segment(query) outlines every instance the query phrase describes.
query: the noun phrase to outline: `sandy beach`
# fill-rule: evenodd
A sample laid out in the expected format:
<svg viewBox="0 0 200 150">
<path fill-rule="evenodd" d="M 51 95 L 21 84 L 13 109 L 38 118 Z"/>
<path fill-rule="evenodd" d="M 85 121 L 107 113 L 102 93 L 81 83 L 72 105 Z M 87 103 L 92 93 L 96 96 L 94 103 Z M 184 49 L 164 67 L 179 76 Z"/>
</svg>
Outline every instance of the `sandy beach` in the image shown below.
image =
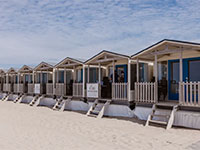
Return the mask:
<svg viewBox="0 0 200 150">
<path fill-rule="evenodd" d="M 70 149 L 77 150 L 83 149 L 92 150 L 98 150 L 107 149 L 111 150 L 132 149 L 130 150 L 137 149 L 148 150 L 152 149 L 156 150 L 165 149 L 175 150 L 190 149 L 197 150 L 200 146 L 200 131 L 196 130 L 180 128 L 173 128 L 169 130 L 165 130 L 164 128 L 152 127 L 144 127 L 141 121 L 136 119 L 108 118 L 99 119 L 88 117 L 83 114 L 77 112 L 65 111 L 64 112 L 54 111 L 45 107 L 31 107 L 26 104 L 15 104 L 12 102 L 6 102 L 0 101 L 0 149 L 3 150 L 62 150 Z"/>
</svg>

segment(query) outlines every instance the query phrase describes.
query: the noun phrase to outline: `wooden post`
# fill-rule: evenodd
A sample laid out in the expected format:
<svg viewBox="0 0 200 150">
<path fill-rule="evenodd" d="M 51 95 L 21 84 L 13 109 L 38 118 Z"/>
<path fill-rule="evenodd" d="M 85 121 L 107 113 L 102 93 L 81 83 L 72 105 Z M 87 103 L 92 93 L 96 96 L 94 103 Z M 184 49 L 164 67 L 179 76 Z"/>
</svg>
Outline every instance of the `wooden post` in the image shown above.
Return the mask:
<svg viewBox="0 0 200 150">
<path fill-rule="evenodd" d="M 55 95 L 56 81 L 56 68 L 53 68 L 53 76 L 52 74 L 53 82 L 53 94 Z"/>
<path fill-rule="evenodd" d="M 35 71 L 33 71 L 32 76 L 32 81 L 34 85 L 35 82 Z"/>
<path fill-rule="evenodd" d="M 115 61 L 113 59 L 113 81 L 111 82 L 115 83 Z"/>
<path fill-rule="evenodd" d="M 41 70 L 40 75 L 40 85 L 43 81 L 43 74 L 42 76 L 43 72 Z"/>
<path fill-rule="evenodd" d="M 90 65 L 88 65 L 88 69 L 87 72 L 88 70 L 87 77 L 87 82 L 90 83 Z"/>
<path fill-rule="evenodd" d="M 99 62 L 99 85 L 101 82 L 101 64 Z"/>
<path fill-rule="evenodd" d="M 155 54 L 155 61 L 154 66 L 155 80 L 155 93 L 154 91 L 155 95 L 155 102 L 159 101 L 158 100 L 158 91 L 157 93 L 158 89 L 156 88 L 158 88 L 157 84 L 158 80 L 158 67 L 157 58 L 157 54 Z"/>
<path fill-rule="evenodd" d="M 131 61 L 132 60 L 128 59 L 128 87 L 127 91 L 128 97 L 128 101 L 131 101 Z"/>
<path fill-rule="evenodd" d="M 18 78 L 18 82 L 17 87 L 17 92 L 19 92 L 19 88 L 20 80 L 20 73 L 17 74 Z"/>
<path fill-rule="evenodd" d="M 9 81 L 9 74 L 7 72 L 6 77 L 6 82 L 8 85 Z"/>
<path fill-rule="evenodd" d="M 180 63 L 179 62 L 180 67 L 179 71 L 181 72 L 179 72 L 180 78 L 180 82 L 184 81 L 183 80 L 183 64 L 182 53 L 183 53 L 181 49 L 180 55 L 180 59 L 179 57 Z"/>
<path fill-rule="evenodd" d="M 155 81 L 156 83 L 158 80 L 158 69 L 157 58 L 157 54 L 155 54 L 155 60 L 154 67 Z"/>
<path fill-rule="evenodd" d="M 64 83 L 65 85 L 67 80 L 66 75 L 66 68 L 64 68 Z"/>
<path fill-rule="evenodd" d="M 75 83 L 76 79 L 76 67 L 74 65 L 73 70 L 73 80 Z"/>
<path fill-rule="evenodd" d="M 180 86 L 180 83 L 184 82 L 183 81 L 183 65 L 182 52 L 183 54 L 182 50 L 183 49 L 181 49 L 179 61 L 179 66 L 180 64 L 179 69 L 179 73 L 180 77 L 178 78 L 180 78 L 179 87 L 179 102 L 180 104 L 182 100 L 182 96 L 183 92 L 182 94 L 183 90 L 182 92 L 182 86 Z M 196 92 L 196 91 L 195 90 L 195 92 Z"/>
<path fill-rule="evenodd" d="M 137 78 L 137 82 L 139 82 L 139 59 L 137 58 L 136 64 L 136 68 Z"/>
<path fill-rule="evenodd" d="M 56 78 L 57 76 L 56 80 L 56 83 L 59 83 L 59 69 L 56 69 L 57 74 Z"/>
<path fill-rule="evenodd" d="M 85 96 L 85 65 L 83 65 L 83 84 L 82 82 L 83 86 L 83 94 L 82 94 L 84 98 Z M 89 71 L 89 66 L 88 69 Z"/>
</svg>

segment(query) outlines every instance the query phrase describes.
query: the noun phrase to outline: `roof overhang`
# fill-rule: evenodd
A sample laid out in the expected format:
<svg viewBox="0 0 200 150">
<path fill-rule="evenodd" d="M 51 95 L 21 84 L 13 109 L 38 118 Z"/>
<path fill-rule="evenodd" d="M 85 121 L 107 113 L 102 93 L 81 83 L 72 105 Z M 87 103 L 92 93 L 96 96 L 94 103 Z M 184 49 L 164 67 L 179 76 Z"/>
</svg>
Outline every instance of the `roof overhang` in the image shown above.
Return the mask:
<svg viewBox="0 0 200 150">
<path fill-rule="evenodd" d="M 62 60 L 62 61 L 55 65 L 55 68 L 61 68 L 72 69 L 77 66 L 83 65 L 83 62 L 79 60 L 73 58 L 67 57 L 66 58 Z"/>
<path fill-rule="evenodd" d="M 54 67 L 48 63 L 44 62 L 41 62 L 40 64 L 36 66 L 33 70 L 36 71 L 53 71 L 53 69 Z"/>
<path fill-rule="evenodd" d="M 17 74 L 17 71 L 12 67 L 5 73 L 10 74 Z"/>
<path fill-rule="evenodd" d="M 160 55 L 170 55 L 168 54 L 179 52 L 185 50 L 195 50 L 199 51 L 200 49 L 200 43 L 196 43 L 183 41 L 171 40 L 166 39 L 154 44 L 147 48 L 131 56 L 132 59 L 143 58 L 145 60 L 150 60 L 154 58 L 155 54 Z"/>
<path fill-rule="evenodd" d="M 30 73 L 34 70 L 32 68 L 26 65 L 25 65 L 21 68 L 20 68 L 18 72 L 21 73 Z"/>
<path fill-rule="evenodd" d="M 116 60 L 127 59 L 127 61 L 130 57 L 129 56 L 117 53 L 104 50 L 102 51 L 89 59 L 84 63 L 87 65 L 92 65 L 90 64 L 95 65 L 96 65 L 100 63 L 102 64 L 104 63 L 106 63 L 104 64 L 109 63 Z"/>
</svg>

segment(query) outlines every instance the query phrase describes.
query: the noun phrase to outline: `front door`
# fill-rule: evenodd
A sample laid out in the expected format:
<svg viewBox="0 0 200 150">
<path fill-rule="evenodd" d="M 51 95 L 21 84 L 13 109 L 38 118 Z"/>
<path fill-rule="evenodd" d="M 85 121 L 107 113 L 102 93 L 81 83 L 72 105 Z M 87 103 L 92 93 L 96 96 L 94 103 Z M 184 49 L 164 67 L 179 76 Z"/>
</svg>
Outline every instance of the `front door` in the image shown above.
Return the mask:
<svg viewBox="0 0 200 150">
<path fill-rule="evenodd" d="M 169 100 L 178 100 L 179 96 L 179 77 L 180 79 L 179 72 L 179 60 L 169 60 L 168 63 L 168 81 L 169 87 L 168 85 L 169 91 Z"/>
<path fill-rule="evenodd" d="M 183 62 L 183 81 L 186 82 L 196 82 L 200 81 L 200 58 L 190 58 L 188 59 L 184 59 Z"/>
<path fill-rule="evenodd" d="M 118 80 L 117 78 L 117 82 L 121 82 L 124 83 L 125 82 L 126 84 L 127 80 L 127 65 L 116 65 L 116 69 Z"/>
</svg>

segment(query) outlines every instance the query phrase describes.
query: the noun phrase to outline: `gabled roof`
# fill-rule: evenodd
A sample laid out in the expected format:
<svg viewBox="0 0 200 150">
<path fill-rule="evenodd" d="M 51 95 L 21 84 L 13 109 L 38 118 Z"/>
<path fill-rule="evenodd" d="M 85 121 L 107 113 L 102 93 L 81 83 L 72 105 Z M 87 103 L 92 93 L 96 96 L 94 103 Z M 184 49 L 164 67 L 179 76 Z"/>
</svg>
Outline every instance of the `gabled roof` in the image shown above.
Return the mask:
<svg viewBox="0 0 200 150">
<path fill-rule="evenodd" d="M 12 74 L 16 74 L 17 72 L 17 70 L 12 67 L 5 73 Z"/>
<path fill-rule="evenodd" d="M 78 65 L 83 65 L 83 61 L 69 57 L 66 57 L 66 58 L 62 60 L 62 61 L 55 65 L 55 67 L 62 67 L 67 66 L 65 67 L 70 66 L 72 67 Z"/>
<path fill-rule="evenodd" d="M 164 39 L 160 41 L 142 50 L 137 53 L 132 55 L 131 57 L 134 58 L 132 57 L 137 57 L 139 55 L 148 51 L 156 48 L 164 44 L 174 44 L 181 47 L 182 46 L 196 46 L 200 47 L 200 43 L 191 42 L 185 41 L 174 40 L 168 39 Z"/>
<path fill-rule="evenodd" d="M 5 71 L 2 69 L 0 69 L 0 74 L 5 74 Z"/>
<path fill-rule="evenodd" d="M 53 70 L 53 68 L 54 66 L 50 64 L 45 62 L 42 62 L 36 66 L 33 70 L 36 71 L 49 71 Z"/>
<path fill-rule="evenodd" d="M 21 73 L 24 72 L 32 72 L 34 70 L 32 68 L 26 65 L 23 66 L 17 71 Z"/>
<path fill-rule="evenodd" d="M 131 58 L 129 56 L 117 53 L 105 50 L 102 50 L 101 52 L 95 55 L 86 61 L 85 60 L 85 64 L 87 64 L 91 62 L 99 57 L 103 56 L 104 55 L 112 56 L 124 59 L 126 59 Z"/>
</svg>

